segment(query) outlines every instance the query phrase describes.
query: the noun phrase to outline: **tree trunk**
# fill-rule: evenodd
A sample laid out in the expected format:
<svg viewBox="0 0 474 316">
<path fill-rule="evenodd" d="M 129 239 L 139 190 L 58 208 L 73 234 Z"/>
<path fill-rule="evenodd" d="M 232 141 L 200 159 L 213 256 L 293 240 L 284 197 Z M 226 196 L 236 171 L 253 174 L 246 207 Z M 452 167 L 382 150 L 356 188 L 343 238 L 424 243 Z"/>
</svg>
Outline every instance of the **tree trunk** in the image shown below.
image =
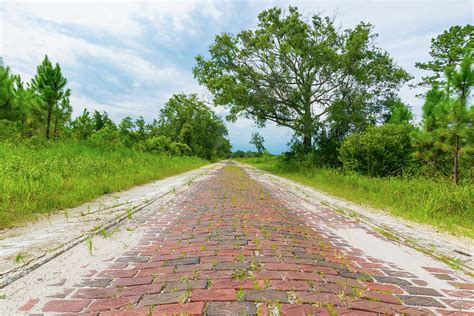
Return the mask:
<svg viewBox="0 0 474 316">
<path fill-rule="evenodd" d="M 310 131 L 306 131 L 303 138 L 303 143 L 304 151 L 309 153 L 312 147 L 312 133 Z"/>
<path fill-rule="evenodd" d="M 50 131 L 51 115 L 52 109 L 50 108 L 48 108 L 47 121 L 46 134 L 46 138 L 49 139 L 50 137 Z"/>
<path fill-rule="evenodd" d="M 453 167 L 453 182 L 456 186 L 458 184 L 459 180 L 459 137 L 457 134 L 455 137 L 454 162 Z"/>
<path fill-rule="evenodd" d="M 312 127 L 313 127 L 312 123 L 311 108 L 311 104 L 308 102 L 306 106 L 305 106 L 303 126 L 304 130 L 303 131 L 303 143 L 304 151 L 307 153 L 311 151 L 312 147 L 312 136 L 313 132 Z"/>
</svg>

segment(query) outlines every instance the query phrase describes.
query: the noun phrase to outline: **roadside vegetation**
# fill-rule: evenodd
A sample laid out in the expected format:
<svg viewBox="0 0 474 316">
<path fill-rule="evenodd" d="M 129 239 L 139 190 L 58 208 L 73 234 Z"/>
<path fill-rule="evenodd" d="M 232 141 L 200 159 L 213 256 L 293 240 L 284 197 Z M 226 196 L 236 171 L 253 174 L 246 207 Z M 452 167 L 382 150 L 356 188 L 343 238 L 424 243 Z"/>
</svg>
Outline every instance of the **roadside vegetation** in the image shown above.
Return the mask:
<svg viewBox="0 0 474 316">
<path fill-rule="evenodd" d="M 418 62 L 414 65 L 426 74 L 418 83 L 382 48 L 378 46 L 372 24 L 362 22 L 351 28 L 340 30 L 333 18 L 317 15 L 305 18 L 296 7 L 287 9 L 273 8 L 260 12 L 258 27 L 235 34 L 225 33 L 216 36 L 209 49 L 209 55 L 196 57 L 195 76 L 213 95 L 215 103 L 228 108 L 228 119 L 233 121 L 240 117 L 251 118 L 260 127 L 270 122 L 294 131 L 289 151 L 276 158 L 267 159 L 263 138 L 258 134 L 253 134 L 250 143 L 255 145 L 256 152 L 235 151 L 231 157 L 240 158 L 261 168 L 314 186 L 338 196 L 386 209 L 394 214 L 458 234 L 474 237 L 473 175 L 474 171 L 474 112 L 472 93 L 474 82 L 474 25 L 453 26 L 431 40 L 430 60 Z M 399 89 L 406 84 L 423 88 L 420 96 L 424 101 L 420 122 L 416 121 L 410 105 L 403 102 L 399 96 Z"/>
<path fill-rule="evenodd" d="M 66 208 L 73 207 L 102 195 L 122 190 L 133 186 L 180 173 L 205 165 L 209 161 L 193 156 L 177 156 L 142 152 L 124 147 L 113 149 L 104 149 L 84 142 L 70 141 L 65 142 L 60 141 L 36 147 L 26 144 L 14 144 L 7 142 L 0 143 L 0 193 L 0 229 L 11 227 L 38 218 L 39 214 L 44 214 Z"/>
<path fill-rule="evenodd" d="M 271 173 L 288 178 L 330 194 L 354 202 L 384 210 L 393 215 L 424 224 L 429 224 L 440 230 L 449 232 L 455 235 L 466 236 L 474 239 L 474 186 L 469 184 L 455 185 L 443 178 L 435 180 L 431 178 L 407 176 L 387 177 L 370 177 L 356 172 L 333 168 L 316 167 L 307 163 L 289 163 L 284 161 L 282 157 L 273 156 L 263 156 L 256 158 L 246 158 L 238 160 Z"/>
<path fill-rule="evenodd" d="M 73 119 L 70 101 L 71 92 L 58 64 L 54 65 L 46 56 L 31 81 L 25 84 L 18 75 L 12 74 L 9 68 L 0 61 L 0 229 L 14 226 L 37 218 L 39 214 L 46 214 L 64 208 L 76 206 L 103 194 L 118 191 L 133 186 L 189 170 L 230 155 L 230 144 L 227 138 L 227 130 L 222 119 L 193 94 L 174 94 L 157 114 L 155 119 L 126 117 L 116 124 L 106 112 L 90 112 L 86 109 Z"/>
</svg>

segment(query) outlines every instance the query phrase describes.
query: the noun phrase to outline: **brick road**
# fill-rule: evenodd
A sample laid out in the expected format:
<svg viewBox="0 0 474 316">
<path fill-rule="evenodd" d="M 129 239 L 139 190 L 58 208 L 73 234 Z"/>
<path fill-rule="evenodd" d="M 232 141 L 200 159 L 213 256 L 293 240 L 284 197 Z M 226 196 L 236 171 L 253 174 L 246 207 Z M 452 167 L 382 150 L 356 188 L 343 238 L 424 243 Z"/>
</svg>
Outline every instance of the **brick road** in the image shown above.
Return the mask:
<svg viewBox="0 0 474 316">
<path fill-rule="evenodd" d="M 19 309 L 26 312 L 36 305 L 44 314 L 85 315 L 171 315 L 178 314 L 201 315 L 367 315 L 387 314 L 426 315 L 432 314 L 474 315 L 474 286 L 453 270 L 425 267 L 426 271 L 447 284 L 446 290 L 436 290 L 427 286 L 427 282 L 408 271 L 403 271 L 394 264 L 369 256 L 359 249 L 355 248 L 334 234 L 325 232 L 324 221 L 338 222 L 342 225 L 357 225 L 356 221 L 328 209 L 310 211 L 298 210 L 293 201 L 280 192 L 274 192 L 251 178 L 238 166 L 229 164 L 210 178 L 196 184 L 182 196 L 180 203 L 166 210 L 168 216 L 150 217 L 140 228 L 146 231 L 145 237 L 132 249 L 117 255 L 105 271 L 93 271 L 83 277 L 81 283 L 72 288 L 65 288 L 52 299 L 33 298 Z M 381 234 L 370 232 L 381 238 Z"/>
</svg>

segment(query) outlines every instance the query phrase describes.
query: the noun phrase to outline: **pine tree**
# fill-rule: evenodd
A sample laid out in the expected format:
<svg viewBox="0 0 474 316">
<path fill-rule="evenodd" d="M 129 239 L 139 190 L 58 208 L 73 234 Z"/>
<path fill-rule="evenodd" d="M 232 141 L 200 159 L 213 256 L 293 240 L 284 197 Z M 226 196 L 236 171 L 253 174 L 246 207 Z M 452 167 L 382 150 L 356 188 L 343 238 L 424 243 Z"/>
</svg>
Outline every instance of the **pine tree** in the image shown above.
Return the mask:
<svg viewBox="0 0 474 316">
<path fill-rule="evenodd" d="M 474 85 L 474 81 L 473 60 L 472 56 L 468 55 L 463 60 L 459 67 L 446 67 L 445 74 L 447 80 L 443 90 L 439 90 L 436 86 L 431 90 L 427 94 L 425 103 L 423 107 L 423 130 L 418 136 L 417 142 L 418 154 L 421 158 L 427 162 L 434 162 L 438 168 L 442 168 L 450 159 L 451 165 L 453 182 L 458 185 L 460 177 L 460 159 L 464 156 L 469 159 L 473 151 L 472 141 L 474 137 L 473 130 L 474 111 L 473 106 L 468 104 L 471 91 Z"/>
<path fill-rule="evenodd" d="M 69 97 L 70 90 L 66 88 L 67 81 L 61 72 L 61 68 L 57 62 L 54 67 L 48 58 L 48 56 L 45 56 L 44 60 L 37 68 L 37 74 L 32 80 L 31 87 L 35 93 L 39 96 L 42 102 L 36 107 L 35 112 L 46 124 L 45 133 L 46 138 L 50 139 L 52 125 L 55 124 L 54 128 L 57 132 L 57 124 L 67 116 L 67 112 L 70 111 L 70 106 L 65 106 L 69 102 L 65 100 Z"/>
</svg>

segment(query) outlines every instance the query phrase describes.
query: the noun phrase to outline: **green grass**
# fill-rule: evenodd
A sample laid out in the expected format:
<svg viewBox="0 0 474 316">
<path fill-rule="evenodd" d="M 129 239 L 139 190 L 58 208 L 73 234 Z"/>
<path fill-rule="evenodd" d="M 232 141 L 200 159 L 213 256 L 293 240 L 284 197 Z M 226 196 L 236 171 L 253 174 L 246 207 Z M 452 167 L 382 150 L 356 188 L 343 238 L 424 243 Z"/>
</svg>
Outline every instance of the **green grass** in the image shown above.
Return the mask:
<svg viewBox="0 0 474 316">
<path fill-rule="evenodd" d="M 355 173 L 348 173 L 333 169 L 315 168 L 290 166 L 279 161 L 277 157 L 269 158 L 252 158 L 240 160 L 261 169 L 313 187 L 330 194 L 339 197 L 355 202 L 386 210 L 393 215 L 399 216 L 412 221 L 429 224 L 440 230 L 446 231 L 458 235 L 474 238 L 474 185 L 470 184 L 455 186 L 449 180 L 437 181 L 424 178 L 397 177 L 379 178 L 371 178 Z"/>
<path fill-rule="evenodd" d="M 76 206 L 104 194 L 119 191 L 133 186 L 180 173 L 205 165 L 210 162 L 194 157 L 171 157 L 140 152 L 126 148 L 119 148 L 115 150 L 104 150 L 78 142 L 62 142 L 52 143 L 36 148 L 23 144 L 15 144 L 0 142 L 0 229 L 16 226 L 38 218 L 40 214 L 45 214 L 62 209 Z"/>
</svg>

